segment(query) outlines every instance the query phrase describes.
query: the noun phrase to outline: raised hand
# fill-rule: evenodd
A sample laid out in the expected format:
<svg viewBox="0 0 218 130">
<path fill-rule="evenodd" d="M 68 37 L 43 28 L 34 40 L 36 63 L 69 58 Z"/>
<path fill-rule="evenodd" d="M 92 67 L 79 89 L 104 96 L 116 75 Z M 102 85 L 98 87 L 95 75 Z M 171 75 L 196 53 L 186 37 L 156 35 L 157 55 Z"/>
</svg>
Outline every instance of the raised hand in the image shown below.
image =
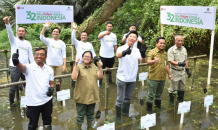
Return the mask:
<svg viewBox="0 0 218 130">
<path fill-rule="evenodd" d="M 51 26 L 50 24 L 52 23 L 49 21 L 47 21 L 44 25 L 45 28 L 47 28 Z"/>
<path fill-rule="evenodd" d="M 158 63 L 159 61 L 158 55 L 157 55 L 154 60 L 155 63 Z"/>
<path fill-rule="evenodd" d="M 76 30 L 77 28 L 77 26 L 75 22 L 73 22 L 72 25 L 72 30 Z"/>
<path fill-rule="evenodd" d="M 9 23 L 11 16 L 7 17 L 4 17 L 3 20 L 5 24 L 9 25 Z"/>
<path fill-rule="evenodd" d="M 122 55 L 123 57 L 128 54 L 128 55 L 132 53 L 130 52 L 132 51 L 130 45 L 129 48 L 128 48 L 122 52 Z"/>
<path fill-rule="evenodd" d="M 78 63 L 80 60 L 81 59 L 77 57 L 75 63 L 78 64 Z"/>
<path fill-rule="evenodd" d="M 99 61 L 99 67 L 102 68 L 103 64 L 100 59 Z"/>
</svg>

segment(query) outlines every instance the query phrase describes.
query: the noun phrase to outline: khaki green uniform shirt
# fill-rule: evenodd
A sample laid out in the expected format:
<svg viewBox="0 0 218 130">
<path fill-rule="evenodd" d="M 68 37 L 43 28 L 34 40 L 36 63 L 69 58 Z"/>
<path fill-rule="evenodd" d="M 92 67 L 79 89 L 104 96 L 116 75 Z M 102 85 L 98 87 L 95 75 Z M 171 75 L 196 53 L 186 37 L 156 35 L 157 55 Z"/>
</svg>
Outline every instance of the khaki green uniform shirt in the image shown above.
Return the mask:
<svg viewBox="0 0 218 130">
<path fill-rule="evenodd" d="M 163 81 L 166 80 L 166 74 L 167 70 L 166 69 L 166 65 L 169 65 L 167 57 L 167 55 L 166 51 L 160 52 L 158 48 L 156 46 L 156 48 L 150 51 L 147 56 L 147 61 L 150 60 L 154 60 L 157 56 L 158 54 L 159 62 L 157 63 L 152 64 L 154 65 L 149 65 L 148 79 L 149 78 L 151 80 L 159 81 Z"/>
<path fill-rule="evenodd" d="M 176 45 L 175 45 L 173 46 L 169 49 L 167 54 L 168 56 L 168 61 L 183 62 L 185 60 L 187 60 L 187 52 L 185 48 L 185 47 L 182 46 L 180 51 Z M 170 68 L 174 68 L 174 69 L 170 69 L 171 73 L 173 77 L 173 80 L 177 81 L 183 78 L 181 77 L 184 76 L 185 76 L 185 67 L 184 67 L 173 65 L 171 63 Z M 178 70 L 182 70 L 180 71 L 176 71 Z M 174 70 L 175 68 L 176 70 Z"/>
<path fill-rule="evenodd" d="M 74 99 L 76 103 L 84 104 L 89 105 L 89 104 L 98 103 L 100 102 L 99 95 L 99 89 L 97 83 L 98 78 L 97 75 L 98 69 L 94 64 L 90 64 L 89 67 L 85 66 L 85 64 L 84 63 L 77 65 L 77 71 L 78 75 L 77 77 L 76 84 L 74 92 Z"/>
</svg>

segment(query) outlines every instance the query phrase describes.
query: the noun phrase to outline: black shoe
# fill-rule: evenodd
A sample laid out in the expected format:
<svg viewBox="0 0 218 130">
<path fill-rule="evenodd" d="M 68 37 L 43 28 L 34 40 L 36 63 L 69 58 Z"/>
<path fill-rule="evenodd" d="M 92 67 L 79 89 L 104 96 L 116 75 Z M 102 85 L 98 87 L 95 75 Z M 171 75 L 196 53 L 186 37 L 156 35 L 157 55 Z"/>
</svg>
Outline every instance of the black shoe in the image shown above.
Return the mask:
<svg viewBox="0 0 218 130">
<path fill-rule="evenodd" d="M 118 123 L 122 123 L 121 116 L 121 107 L 115 105 L 116 109 L 116 119 Z"/>
<path fill-rule="evenodd" d="M 153 103 L 147 102 L 147 110 L 149 113 L 153 113 L 152 108 Z"/>
<path fill-rule="evenodd" d="M 169 93 L 170 102 L 170 106 L 175 106 L 174 101 L 174 97 L 173 93 Z"/>
<path fill-rule="evenodd" d="M 129 116 L 129 111 L 130 103 L 124 102 L 123 101 L 122 110 L 122 116 L 130 117 Z"/>
<path fill-rule="evenodd" d="M 185 91 L 178 91 L 178 95 L 177 100 L 183 102 L 184 100 L 184 95 Z"/>
<path fill-rule="evenodd" d="M 56 92 L 60 91 L 60 84 L 56 84 Z"/>
</svg>

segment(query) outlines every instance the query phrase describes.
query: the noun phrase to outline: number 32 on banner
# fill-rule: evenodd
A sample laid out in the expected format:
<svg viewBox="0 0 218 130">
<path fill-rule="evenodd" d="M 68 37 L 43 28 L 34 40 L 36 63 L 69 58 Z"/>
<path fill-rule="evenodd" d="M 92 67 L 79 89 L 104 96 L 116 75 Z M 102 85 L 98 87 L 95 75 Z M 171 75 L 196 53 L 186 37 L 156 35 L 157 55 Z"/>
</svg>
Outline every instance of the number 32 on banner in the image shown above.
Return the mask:
<svg viewBox="0 0 218 130">
<path fill-rule="evenodd" d="M 36 15 L 35 13 L 31 13 L 31 11 L 26 11 L 27 15 L 28 16 L 30 17 L 26 17 L 26 19 L 37 20 L 35 19 Z"/>
<path fill-rule="evenodd" d="M 167 12 L 168 16 L 168 19 L 166 19 L 171 21 L 169 22 L 174 22 L 174 15 L 169 12 Z"/>
</svg>

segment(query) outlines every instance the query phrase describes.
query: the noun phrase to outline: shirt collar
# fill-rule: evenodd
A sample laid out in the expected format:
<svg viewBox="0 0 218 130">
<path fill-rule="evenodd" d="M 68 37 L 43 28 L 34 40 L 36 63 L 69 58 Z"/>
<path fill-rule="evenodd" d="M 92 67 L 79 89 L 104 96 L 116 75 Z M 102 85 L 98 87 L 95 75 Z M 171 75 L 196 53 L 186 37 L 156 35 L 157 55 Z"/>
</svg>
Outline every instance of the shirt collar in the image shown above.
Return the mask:
<svg viewBox="0 0 218 130">
<path fill-rule="evenodd" d="M 35 61 L 33 63 L 34 67 L 39 67 L 42 68 L 38 65 L 37 65 Z M 42 69 L 45 68 L 46 68 L 46 64 L 44 62 L 43 65 Z"/>
<path fill-rule="evenodd" d="M 175 45 L 174 44 L 174 48 L 178 50 L 181 50 Z M 181 45 L 181 49 L 182 51 L 182 47 Z"/>
<path fill-rule="evenodd" d="M 85 68 L 92 68 L 92 63 L 88 65 L 90 66 L 88 67 L 83 63 L 85 62 L 82 62 L 82 66 L 83 70 Z"/>
</svg>

